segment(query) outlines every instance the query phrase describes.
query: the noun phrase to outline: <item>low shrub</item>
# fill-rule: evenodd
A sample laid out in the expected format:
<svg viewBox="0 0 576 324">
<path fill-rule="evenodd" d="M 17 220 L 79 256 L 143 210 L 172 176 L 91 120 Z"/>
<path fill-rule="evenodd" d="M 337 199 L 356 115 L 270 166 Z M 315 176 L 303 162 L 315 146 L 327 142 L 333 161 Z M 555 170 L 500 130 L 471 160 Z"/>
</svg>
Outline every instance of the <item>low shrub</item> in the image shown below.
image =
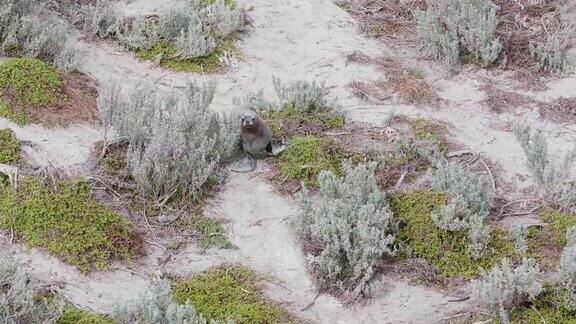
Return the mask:
<svg viewBox="0 0 576 324">
<path fill-rule="evenodd" d="M 161 204 L 168 202 L 176 196 L 197 199 L 202 195 L 203 187 L 225 159 L 229 157 L 237 143 L 236 125 L 227 118 L 223 118 L 210 110 L 209 106 L 214 96 L 215 83 L 211 82 L 200 86 L 189 82 L 183 95 L 164 94 L 152 85 L 144 83 L 130 92 L 129 96 L 120 96 L 115 86 L 108 86 L 102 89 L 99 102 L 99 109 L 104 121 L 112 124 L 104 126 L 107 129 L 114 128 L 120 136 L 128 142 L 126 161 L 132 175 L 143 194 L 153 197 Z"/>
<path fill-rule="evenodd" d="M 566 232 L 566 239 L 567 243 L 563 250 L 558 268 L 557 280 L 560 286 L 563 288 L 567 295 L 567 304 L 576 310 L 576 238 L 576 227 L 570 227 Z"/>
<path fill-rule="evenodd" d="M 179 71 L 194 72 L 217 72 L 223 67 L 222 57 L 234 52 L 233 42 L 237 34 L 244 29 L 244 15 L 242 10 L 231 1 L 218 0 L 212 1 L 195 1 L 191 2 L 179 1 L 172 6 L 161 10 L 153 18 L 147 17 L 123 17 L 121 13 L 113 9 L 115 5 L 109 0 L 100 0 L 94 4 L 88 4 L 80 9 L 81 15 L 77 20 L 90 34 L 105 38 L 113 38 L 129 49 L 136 52 L 141 59 L 152 60 L 164 67 Z"/>
<path fill-rule="evenodd" d="M 529 126 L 524 125 L 522 126 L 517 126 L 514 131 L 526 155 L 528 168 L 536 184 L 540 185 L 546 199 L 551 203 L 563 210 L 572 212 L 576 212 L 576 192 L 571 181 L 572 177 L 572 172 L 576 163 L 576 149 L 569 151 L 560 159 L 555 159 L 561 163 L 553 162 L 554 157 L 549 154 L 547 141 L 540 130 L 534 130 Z"/>
<path fill-rule="evenodd" d="M 386 257 L 395 254 L 392 246 L 395 240 L 394 224 L 385 193 L 379 189 L 374 176 L 375 165 L 359 165 L 354 168 L 345 164 L 344 177 L 339 177 L 331 171 L 322 171 L 318 176 L 320 195 L 318 199 L 312 198 L 305 186 L 298 196 L 300 211 L 294 221 L 295 229 L 302 239 L 318 243 L 319 253 L 313 259 L 313 268 L 319 281 L 323 287 L 341 290 L 349 290 L 356 296 L 369 292 L 368 284 L 375 272 L 375 266 Z"/>
<path fill-rule="evenodd" d="M 280 100 L 280 107 L 288 106 L 300 113 L 311 113 L 332 110 L 338 108 L 336 102 L 328 97 L 328 91 L 324 83 L 319 84 L 315 82 L 311 83 L 303 80 L 296 81 L 286 84 L 284 84 L 279 78 L 274 78 L 273 83 L 275 91 Z"/>
<path fill-rule="evenodd" d="M 495 33 L 499 21 L 497 15 L 499 8 L 490 0 L 442 0 L 437 2 L 427 1 L 429 8 L 425 11 L 416 10 L 414 14 L 417 24 L 417 31 L 423 48 L 439 60 L 444 60 L 447 69 L 452 70 L 460 63 L 462 56 L 470 54 L 479 65 L 485 67 L 493 63 L 498 57 L 503 47 Z"/>
<path fill-rule="evenodd" d="M 290 316 L 277 304 L 267 301 L 258 286 L 258 279 L 252 271 L 239 267 L 226 268 L 222 267 L 209 270 L 198 274 L 178 283 L 174 289 L 174 300 L 181 305 L 189 305 L 205 316 L 208 321 L 233 321 L 237 323 L 283 323 L 290 322 Z"/>
<path fill-rule="evenodd" d="M 4 0 L 0 6 L 0 54 L 8 54 L 12 56 L 23 56 L 40 59 L 54 63 L 59 68 L 68 71 L 74 70 L 78 64 L 79 55 L 70 45 L 69 41 L 70 35 L 70 27 L 52 11 L 48 7 L 46 3 L 41 1 Z"/>
<path fill-rule="evenodd" d="M 345 116 L 335 98 L 329 97 L 329 92 L 325 85 L 301 80 L 288 83 L 283 83 L 279 78 L 274 78 L 273 82 L 275 91 L 280 100 L 278 103 L 269 101 L 265 98 L 262 90 L 255 93 L 249 93 L 243 98 L 234 98 L 234 104 L 241 110 L 248 110 L 256 112 L 264 118 L 274 136 L 278 138 L 284 138 L 296 135 L 316 135 L 329 130 L 343 127 L 346 121 Z"/>
<path fill-rule="evenodd" d="M 151 289 L 141 296 L 135 301 L 124 305 L 118 306 L 113 312 L 112 318 L 119 324 L 148 323 L 172 323 L 195 324 L 203 324 L 208 323 L 195 310 L 189 303 L 181 305 L 174 302 L 170 281 L 166 280 L 158 280 L 152 283 Z"/>
<path fill-rule="evenodd" d="M 484 272 L 482 279 L 474 280 L 471 283 L 470 292 L 471 300 L 475 303 L 483 310 L 491 314 L 498 315 L 503 323 L 510 323 L 508 312 L 515 307 L 524 302 L 533 299 L 541 293 L 543 289 L 542 284 L 538 279 L 539 273 L 538 267 L 533 260 L 524 260 L 523 263 L 513 269 L 508 260 L 504 258 L 499 265 L 495 265 L 489 272 Z"/>
<path fill-rule="evenodd" d="M 19 161 L 20 157 L 20 144 L 16 137 L 11 129 L 5 128 L 7 129 L 0 129 L 0 164 L 12 164 Z"/>
<path fill-rule="evenodd" d="M 43 288 L 38 280 L 34 277 L 26 270 L 22 261 L 18 259 L 12 254 L 11 249 L 4 245 L 0 245 L 0 318 L 2 322 L 7 324 L 30 323 L 47 323 L 55 321 L 60 314 L 61 304 L 58 300 L 43 295 Z"/>
<path fill-rule="evenodd" d="M 556 286 L 548 284 L 544 286 L 544 291 L 536 298 L 527 303 L 515 308 L 509 312 L 510 322 L 515 323 L 540 323 L 544 322 L 549 323 L 573 323 L 576 319 L 576 310 L 567 303 L 567 298 L 566 293 Z"/>
<path fill-rule="evenodd" d="M 485 179 L 474 176 L 455 163 L 440 160 L 436 162 L 436 169 L 433 173 L 432 180 L 432 186 L 438 190 L 445 193 L 449 198 L 448 204 L 439 212 L 433 213 L 432 218 L 435 224 L 442 230 L 458 232 L 464 230 L 468 231 L 469 242 L 469 246 L 472 256 L 479 258 L 486 252 L 485 250 L 489 241 L 489 229 L 487 225 L 489 213 L 493 200 L 493 193 L 489 190 Z"/>
<path fill-rule="evenodd" d="M 94 269 L 105 269 L 113 260 L 130 260 L 140 248 L 141 243 L 129 223 L 120 216 L 93 199 L 86 183 L 81 180 L 61 182 L 56 190 L 52 190 L 33 178 L 28 177 L 21 180 L 17 188 L 5 188 L 0 191 L 0 228 L 13 230 L 15 235 L 22 238 L 29 246 L 43 247 L 50 253 L 62 258 L 67 262 L 78 267 L 83 271 L 88 271 Z"/>
<path fill-rule="evenodd" d="M 576 27 L 573 22 L 576 17 L 569 7 L 564 2 L 559 2 L 555 15 L 548 21 L 557 21 L 555 27 L 551 32 L 546 29 L 546 41 L 532 41 L 529 45 L 529 52 L 531 56 L 540 68 L 559 73 L 569 72 L 576 67 L 576 49 L 573 43 L 573 38 L 576 31 Z"/>
</svg>

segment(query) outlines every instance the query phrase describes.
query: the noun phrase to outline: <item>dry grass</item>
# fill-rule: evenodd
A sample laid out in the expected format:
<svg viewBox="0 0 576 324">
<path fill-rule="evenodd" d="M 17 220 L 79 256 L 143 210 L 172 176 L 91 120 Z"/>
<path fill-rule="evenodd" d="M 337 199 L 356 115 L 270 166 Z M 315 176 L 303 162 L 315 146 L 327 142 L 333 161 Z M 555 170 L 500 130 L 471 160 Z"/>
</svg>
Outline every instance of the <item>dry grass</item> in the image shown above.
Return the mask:
<svg viewBox="0 0 576 324">
<path fill-rule="evenodd" d="M 394 97 L 398 98 L 402 103 L 420 106 L 427 106 L 438 107 L 442 105 L 444 101 L 439 97 L 435 90 L 426 82 L 424 74 L 422 71 L 404 68 L 400 62 L 388 58 L 378 59 L 372 59 L 361 53 L 352 53 L 347 57 L 347 61 L 357 63 L 374 65 L 379 70 L 385 74 L 388 79 L 384 80 L 355 82 L 349 85 L 355 95 L 364 100 L 375 103 L 380 103 Z"/>
<path fill-rule="evenodd" d="M 563 97 L 550 102 L 552 103 L 541 105 L 539 112 L 541 117 L 547 119 L 560 123 L 576 123 L 576 97 L 565 98 Z"/>
<path fill-rule="evenodd" d="M 416 9 L 426 9 L 426 0 L 342 0 L 338 3 L 359 20 L 361 30 L 365 33 L 373 37 L 378 37 L 391 38 L 400 41 L 410 41 L 416 39 L 415 24 L 412 11 Z"/>
<path fill-rule="evenodd" d="M 535 100 L 525 95 L 518 93 L 502 89 L 493 82 L 487 80 L 480 88 L 485 94 L 485 98 L 481 103 L 494 112 L 500 113 L 510 111 L 515 108 L 524 107 L 532 104 L 536 102 Z"/>
<path fill-rule="evenodd" d="M 41 106 L 40 107 L 17 104 L 17 94 L 7 91 L 5 93 L 5 99 L 9 106 L 17 106 L 16 111 L 23 114 L 27 120 L 47 126 L 65 126 L 73 123 L 94 121 L 98 119 L 97 102 L 98 91 L 96 82 L 84 74 L 77 72 L 65 73 L 67 72 L 58 72 L 62 85 L 55 103 Z"/>
<path fill-rule="evenodd" d="M 561 29 L 563 28 L 559 9 L 562 4 L 566 4 L 572 10 L 576 8 L 576 2 L 572 1 L 547 1 L 517 0 L 513 1 L 507 0 L 492 0 L 501 8 L 499 14 L 500 23 L 497 28 L 496 33 L 502 43 L 503 47 L 501 55 L 501 66 L 511 69 L 520 69 L 528 67 L 532 68 L 536 67 L 536 63 L 530 55 L 529 44 L 534 43 L 545 44 L 558 35 Z M 573 39 L 566 44 L 567 47 L 576 45 L 576 39 Z"/>
</svg>

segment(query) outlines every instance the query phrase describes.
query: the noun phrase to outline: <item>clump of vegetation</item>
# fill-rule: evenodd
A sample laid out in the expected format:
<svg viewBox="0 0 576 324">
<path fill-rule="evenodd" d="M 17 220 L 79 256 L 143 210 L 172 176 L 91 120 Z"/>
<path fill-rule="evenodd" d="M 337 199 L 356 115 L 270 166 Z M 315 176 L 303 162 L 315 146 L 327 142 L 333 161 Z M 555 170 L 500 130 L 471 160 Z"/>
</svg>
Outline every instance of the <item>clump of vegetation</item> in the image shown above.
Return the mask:
<svg viewBox="0 0 576 324">
<path fill-rule="evenodd" d="M 5 128 L 7 129 L 0 129 L 0 164 L 12 164 L 16 162 L 20 159 L 20 144 L 16 137 L 11 129 Z"/>
<path fill-rule="evenodd" d="M 298 136 L 292 139 L 288 148 L 283 153 L 276 162 L 279 167 L 279 175 L 287 180 L 293 181 L 298 180 L 302 181 L 307 185 L 317 186 L 317 176 L 322 170 L 330 171 L 336 174 L 341 174 L 340 169 L 341 160 L 345 157 L 344 152 L 328 138 L 313 136 L 306 136 L 302 137 Z"/>
<path fill-rule="evenodd" d="M 45 1 L 36 1 L 4 0 L 0 6 L 1 15 L 0 20 L 0 54 L 7 54 L 11 56 L 22 56 L 41 59 L 55 64 L 58 68 L 68 71 L 74 70 L 78 64 L 78 53 L 71 46 L 69 42 L 70 34 L 70 27 L 48 8 Z"/>
<path fill-rule="evenodd" d="M 114 324 L 114 321 L 109 317 L 91 313 L 86 311 L 70 307 L 67 307 L 57 321 L 56 324 Z"/>
<path fill-rule="evenodd" d="M 315 82 L 309 82 L 301 80 L 285 84 L 278 78 L 274 78 L 273 83 L 275 91 L 280 100 L 280 107 L 291 107 L 301 113 L 309 113 L 333 110 L 337 109 L 338 107 L 335 101 L 328 98 L 328 92 L 324 83 L 318 84 Z"/>
<path fill-rule="evenodd" d="M 174 290 L 174 300 L 181 305 L 190 305 L 210 321 L 225 321 L 230 320 L 240 323 L 269 323 L 290 322 L 289 315 L 280 306 L 266 300 L 257 285 L 258 281 L 256 275 L 248 269 L 239 267 L 227 268 L 222 267 L 210 270 L 196 275 L 177 284 Z"/>
<path fill-rule="evenodd" d="M 329 92 L 325 85 L 301 80 L 286 84 L 274 77 L 274 89 L 281 102 L 276 103 L 271 102 L 264 98 L 263 91 L 256 93 L 250 93 L 241 100 L 237 98 L 233 102 L 242 109 L 255 111 L 264 118 L 274 136 L 278 138 L 284 138 L 296 135 L 316 135 L 329 130 L 344 127 L 345 119 L 340 107 L 334 98 L 329 98 Z"/>
<path fill-rule="evenodd" d="M 540 130 L 532 130 L 530 126 L 516 126 L 515 131 L 516 137 L 522 146 L 527 158 L 528 168 L 535 182 L 542 187 L 543 194 L 548 201 L 563 210 L 569 211 L 573 213 L 576 212 L 576 191 L 572 182 L 572 171 L 576 163 L 576 149 L 570 151 L 560 159 L 561 163 L 554 163 L 553 158 L 548 151 L 548 143 Z"/>
<path fill-rule="evenodd" d="M 216 247 L 222 249 L 229 249 L 234 248 L 234 246 L 227 237 L 227 233 L 222 224 L 215 220 L 209 218 L 203 217 L 192 217 L 189 223 L 191 228 L 195 231 L 201 236 L 200 241 L 200 247 L 207 249 L 207 248 Z"/>
<path fill-rule="evenodd" d="M 281 102 L 276 103 L 271 102 L 264 98 L 263 91 L 255 93 L 250 93 L 241 99 L 235 98 L 234 102 L 240 109 L 255 111 L 265 120 L 276 140 L 284 140 L 288 139 L 289 145 L 277 162 L 279 169 L 279 176 L 285 181 L 303 181 L 308 185 L 315 185 L 317 176 L 321 170 L 329 170 L 340 175 L 340 163 L 347 155 L 335 141 L 323 135 L 325 131 L 345 127 L 345 118 L 335 100 L 328 97 L 328 91 L 324 84 L 319 84 L 315 82 L 297 81 L 286 84 L 275 78 L 274 87 Z"/>
<path fill-rule="evenodd" d="M 54 104 L 63 98 L 62 81 L 54 68 L 47 64 L 36 59 L 22 58 L 12 58 L 0 63 L 0 96 L 3 100 L 0 103 L 0 116 L 10 119 L 19 124 L 30 119 L 25 113 L 26 109 L 39 109 Z"/>
<path fill-rule="evenodd" d="M 153 86 L 145 83 L 135 89 L 126 97 L 121 96 L 115 87 L 106 87 L 102 89 L 99 102 L 99 110 L 101 114 L 106 129 L 114 128 L 120 136 L 127 141 L 126 162 L 131 174 L 142 193 L 151 197 L 161 204 L 169 202 L 176 197 L 187 197 L 195 200 L 202 196 L 202 191 L 207 182 L 214 174 L 219 166 L 231 153 L 237 143 L 236 127 L 229 119 L 221 117 L 209 109 L 215 90 L 215 83 L 211 82 L 200 86 L 189 82 L 183 95 L 164 94 Z"/>
<path fill-rule="evenodd" d="M 390 146 L 376 150 L 375 159 L 380 162 L 379 167 L 376 174 L 378 182 L 384 189 L 396 187 L 404 183 L 408 183 L 418 178 L 418 176 L 426 172 L 429 168 L 430 162 L 427 155 L 427 150 L 430 143 L 421 143 L 409 137 L 401 137 L 394 138 Z"/>
<path fill-rule="evenodd" d="M 131 303 L 121 306 L 114 310 L 113 315 L 114 320 L 119 324 L 148 323 L 193 323 L 204 324 L 206 322 L 202 316 L 196 313 L 195 309 L 188 303 L 179 304 L 174 302 L 173 297 L 173 292 L 169 280 L 159 280 L 154 282 L 150 290 L 149 290 L 137 300 Z"/>
<path fill-rule="evenodd" d="M 570 227 L 566 232 L 566 245 L 562 253 L 558 269 L 557 278 L 558 283 L 567 293 L 567 304 L 576 309 L 576 227 Z"/>
<path fill-rule="evenodd" d="M 407 256 L 422 257 L 439 270 L 440 274 L 446 277 L 461 277 L 469 279 L 477 275 L 479 271 L 479 267 L 488 268 L 497 262 L 503 256 L 514 256 L 514 245 L 507 239 L 506 231 L 492 228 L 485 255 L 476 260 L 470 251 L 468 234 L 465 230 L 457 231 L 447 231 L 437 227 L 433 220 L 433 215 L 441 212 L 449 201 L 445 194 L 437 191 L 427 190 L 414 191 L 398 194 L 391 197 L 390 204 L 395 217 L 399 222 L 399 227 L 397 240 L 406 246 Z"/>
<path fill-rule="evenodd" d="M 444 126 L 435 124 L 422 118 L 418 118 L 412 121 L 412 132 L 414 133 L 414 137 L 419 141 L 432 144 L 437 147 L 439 151 L 443 153 L 447 152 L 449 148 L 449 144 L 442 134 L 447 131 Z"/>
<path fill-rule="evenodd" d="M 572 39 L 576 29 L 573 23 L 575 17 L 568 5 L 562 4 L 558 9 L 553 12 L 554 16 L 548 21 L 556 21 L 554 28 L 550 33 L 547 29 L 547 37 L 546 41 L 532 41 L 529 45 L 529 52 L 531 56 L 540 68 L 560 73 L 567 72 L 576 67 L 576 49 L 572 48 Z"/>
<path fill-rule="evenodd" d="M 551 240 L 558 246 L 564 246 L 567 244 L 566 235 L 565 235 L 568 229 L 576 226 L 576 218 L 572 215 L 567 214 L 560 211 L 555 210 L 548 208 L 546 208 L 539 212 L 539 217 L 542 221 L 548 225 L 551 231 L 552 235 Z"/>
<path fill-rule="evenodd" d="M 375 265 L 386 257 L 394 254 L 393 245 L 395 238 L 392 214 L 384 193 L 379 189 L 374 176 L 375 165 L 359 165 L 355 168 L 345 165 L 343 178 L 329 171 L 322 171 L 318 177 L 320 196 L 317 200 L 312 198 L 305 187 L 299 194 L 300 211 L 294 221 L 296 231 L 303 239 L 317 244 L 319 252 L 313 259 L 313 267 L 319 280 L 324 287 L 341 290 L 349 290 L 356 296 L 368 292 L 369 288 L 368 284 L 375 271 Z"/>
<path fill-rule="evenodd" d="M 490 272 L 484 272 L 482 279 L 474 280 L 471 283 L 471 300 L 477 304 L 483 310 L 491 314 L 498 315 L 504 323 L 510 323 L 508 312 L 523 302 L 533 299 L 542 292 L 542 284 L 538 278 L 540 272 L 537 266 L 533 260 L 524 260 L 521 264 L 513 269 L 510 263 L 505 257 L 499 265 L 495 265 Z"/>
<path fill-rule="evenodd" d="M 517 307 L 510 312 L 510 322 L 515 323 L 538 323 L 542 322 L 551 323 L 572 323 L 576 318 L 576 310 L 566 302 L 566 293 L 557 287 L 549 284 L 544 286 L 544 291 L 536 298 L 527 303 L 521 307 Z"/>
<path fill-rule="evenodd" d="M 25 268 L 23 262 L 13 256 L 10 249 L 6 246 L 0 244 L 0 317 L 3 323 L 13 324 L 20 323 L 33 323 L 37 322 L 48 323 L 56 320 L 60 313 L 61 304 L 55 299 L 42 296 L 42 287 L 37 279 L 30 274 Z"/>
<path fill-rule="evenodd" d="M 443 230 L 456 232 L 465 230 L 468 231 L 469 241 L 469 248 L 473 257 L 479 258 L 484 254 L 489 241 L 489 229 L 487 225 L 488 217 L 493 200 L 493 194 L 488 188 L 487 183 L 484 178 L 479 178 L 471 175 L 457 164 L 441 160 L 436 163 L 436 169 L 433 173 L 432 182 L 433 187 L 446 194 L 450 199 L 442 211 L 433 213 L 432 218 L 437 227 Z"/>
<path fill-rule="evenodd" d="M 114 38 L 129 49 L 135 51 L 141 59 L 154 60 L 161 66 L 179 71 L 196 72 L 217 72 L 225 64 L 224 59 L 234 52 L 233 42 L 237 36 L 244 28 L 244 13 L 234 2 L 222 0 L 208 1 L 178 2 L 172 7 L 163 9 L 152 17 L 124 17 L 113 9 L 113 3 L 108 0 L 100 0 L 94 4 L 88 4 L 79 10 L 83 13 L 76 19 L 90 34 L 104 38 Z"/>
<path fill-rule="evenodd" d="M 0 228 L 13 230 L 15 235 L 22 238 L 29 246 L 37 246 L 45 248 L 50 253 L 62 258 L 67 262 L 78 267 L 83 271 L 94 269 L 105 269 L 113 260 L 130 260 L 139 249 L 140 242 L 129 223 L 120 216 L 94 200 L 85 182 L 81 180 L 60 182 L 57 190 L 52 190 L 33 178 L 28 177 L 19 182 L 17 188 L 5 188 L 0 191 Z"/>
<path fill-rule="evenodd" d="M 536 298 L 516 309 L 510 315 L 512 322 L 523 322 L 531 323 L 535 322 L 558 323 L 570 323 L 576 321 L 576 284 L 575 280 L 576 276 L 576 227 L 569 227 L 564 238 L 566 245 L 562 251 L 556 274 L 552 278 L 545 286 L 545 291 Z"/>
<path fill-rule="evenodd" d="M 423 47 L 427 51 L 436 59 L 444 61 L 447 69 L 452 70 L 458 65 L 464 56 L 470 56 L 480 65 L 485 67 L 493 63 L 498 57 L 502 49 L 502 45 L 495 33 L 499 20 L 497 15 L 498 7 L 490 0 L 444 0 L 436 2 L 428 2 L 428 7 L 426 11 L 418 11 L 414 13 L 417 25 L 417 31 Z"/>
<path fill-rule="evenodd" d="M 526 239 L 528 248 L 526 252 L 526 255 L 536 260 L 545 270 L 553 270 L 557 265 L 563 248 L 566 244 L 566 231 L 570 228 L 576 226 L 576 218 L 572 215 L 548 207 L 544 207 L 539 213 L 539 219 L 546 225 L 542 226 L 531 226 L 526 229 Z"/>
</svg>

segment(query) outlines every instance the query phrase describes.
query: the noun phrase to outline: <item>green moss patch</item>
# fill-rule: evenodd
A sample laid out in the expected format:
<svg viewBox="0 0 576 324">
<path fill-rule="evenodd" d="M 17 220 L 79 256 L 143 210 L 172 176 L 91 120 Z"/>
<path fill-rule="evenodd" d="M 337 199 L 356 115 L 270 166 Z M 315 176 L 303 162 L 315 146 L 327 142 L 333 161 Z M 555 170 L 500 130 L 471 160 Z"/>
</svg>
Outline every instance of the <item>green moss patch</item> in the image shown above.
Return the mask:
<svg viewBox="0 0 576 324">
<path fill-rule="evenodd" d="M 565 213 L 548 208 L 542 210 L 539 214 L 539 218 L 549 226 L 551 233 L 552 238 L 555 244 L 563 248 L 567 243 L 566 238 L 566 233 L 569 228 L 576 226 L 576 217 Z"/>
<path fill-rule="evenodd" d="M 222 71 L 222 66 L 219 57 L 225 52 L 236 52 L 237 50 L 233 47 L 232 42 L 224 42 L 217 47 L 214 51 L 207 56 L 190 59 L 185 59 L 175 58 L 177 53 L 175 46 L 169 43 L 160 43 L 148 50 L 137 50 L 135 51 L 138 57 L 142 60 L 156 61 L 158 57 L 162 57 L 160 64 L 162 67 L 179 72 L 204 73 L 216 73 Z"/>
<path fill-rule="evenodd" d="M 183 304 L 188 302 L 202 315 L 209 320 L 217 320 L 221 321 L 232 320 L 238 323 L 283 323 L 290 322 L 289 315 L 277 304 L 267 301 L 257 286 L 257 279 L 254 273 L 247 269 L 238 267 L 232 268 L 217 268 L 196 275 L 189 279 L 179 283 L 174 290 L 174 298 L 177 303 Z"/>
<path fill-rule="evenodd" d="M 50 253 L 61 258 L 84 271 L 105 269 L 113 260 L 129 260 L 140 250 L 141 242 L 134 232 L 131 225 L 119 215 L 93 199 L 86 183 L 82 180 L 61 182 L 56 190 L 52 190 L 33 178 L 27 177 L 20 182 L 17 189 L 5 188 L 0 193 L 0 227 L 6 230 L 11 229 L 31 247 L 43 247 Z"/>
<path fill-rule="evenodd" d="M 430 142 L 436 144 L 441 152 L 447 152 L 449 148 L 449 144 L 444 135 L 447 131 L 444 126 L 433 123 L 421 118 L 418 118 L 412 121 L 412 130 L 414 134 L 415 138 L 421 141 Z"/>
<path fill-rule="evenodd" d="M 209 218 L 203 217 L 194 217 L 189 222 L 191 229 L 196 232 L 200 235 L 200 246 L 205 249 L 215 247 L 223 249 L 235 248 L 228 238 L 227 233 L 222 224 L 215 220 Z"/>
<path fill-rule="evenodd" d="M 235 8 L 237 4 L 236 1 L 237 0 L 224 0 L 224 2 L 227 6 L 231 8 Z M 217 1 L 215 0 L 201 0 L 201 4 L 206 5 L 213 4 Z"/>
<path fill-rule="evenodd" d="M 62 82 L 56 70 L 48 64 L 36 59 L 22 58 L 11 58 L 0 64 L 0 89 L 4 92 L 9 92 L 19 102 L 27 105 L 36 106 L 41 106 L 53 104 L 60 98 Z"/>
<path fill-rule="evenodd" d="M 260 112 L 267 123 L 271 131 L 276 138 L 285 138 L 296 135 L 305 135 L 318 134 L 333 129 L 344 127 L 345 123 L 344 117 L 340 114 L 334 111 L 330 111 L 307 113 L 303 113 L 290 106 L 286 106 L 279 110 L 272 110 Z"/>
<path fill-rule="evenodd" d="M 467 231 L 455 232 L 444 231 L 436 227 L 431 218 L 432 213 L 441 209 L 447 202 L 447 198 L 441 193 L 429 190 L 419 190 L 411 192 L 394 195 L 391 199 L 390 203 L 395 216 L 400 222 L 398 240 L 407 246 L 415 256 L 422 257 L 439 270 L 440 274 L 446 277 L 461 277 L 468 280 L 479 274 L 480 268 L 489 269 L 504 256 L 514 257 L 514 246 L 507 236 L 506 231 L 492 228 L 488 254 L 483 258 L 475 260 L 468 251 L 469 240 Z"/>
<path fill-rule="evenodd" d="M 530 227 L 527 234 L 528 244 L 528 252 L 529 256 L 535 258 L 541 266 L 550 270 L 555 269 L 563 249 L 567 243 L 566 238 L 566 233 L 569 228 L 576 226 L 576 218 L 572 215 L 548 208 L 544 208 L 539 214 L 540 220 L 545 223 L 545 227 Z"/>
<path fill-rule="evenodd" d="M 56 323 L 59 324 L 112 324 L 115 322 L 108 317 L 96 314 L 94 314 L 78 309 L 67 307 Z"/>
<path fill-rule="evenodd" d="M 4 103 L 0 109 L 0 114 L 4 117 L 19 123 L 21 122 L 23 112 L 27 108 L 38 108 L 53 105 L 63 98 L 63 82 L 54 68 L 46 63 L 36 59 L 24 58 L 11 58 L 0 64 L 0 93 Z"/>
<path fill-rule="evenodd" d="M 20 126 L 22 126 L 26 123 L 26 119 L 25 114 L 21 111 L 13 111 L 8 105 L 2 98 L 0 95 L 0 118 L 4 118 L 11 121 Z"/>
<path fill-rule="evenodd" d="M 315 136 L 295 136 L 291 141 L 288 147 L 277 160 L 277 164 L 279 168 L 279 176 L 290 181 L 302 181 L 307 185 L 315 186 L 317 183 L 317 175 L 323 170 L 327 170 L 332 171 L 337 174 L 341 174 L 340 170 L 341 160 L 345 158 L 344 152 L 335 144 L 329 139 Z"/>
<path fill-rule="evenodd" d="M 514 310 L 510 314 L 510 319 L 512 323 L 569 323 L 576 323 L 576 308 L 569 306 L 566 292 L 559 288 L 548 285 L 549 286 L 545 286 L 545 291 L 534 300 Z"/>
<path fill-rule="evenodd" d="M 0 164 L 12 164 L 18 161 L 20 157 L 20 144 L 16 137 L 11 129 L 0 129 Z"/>
</svg>

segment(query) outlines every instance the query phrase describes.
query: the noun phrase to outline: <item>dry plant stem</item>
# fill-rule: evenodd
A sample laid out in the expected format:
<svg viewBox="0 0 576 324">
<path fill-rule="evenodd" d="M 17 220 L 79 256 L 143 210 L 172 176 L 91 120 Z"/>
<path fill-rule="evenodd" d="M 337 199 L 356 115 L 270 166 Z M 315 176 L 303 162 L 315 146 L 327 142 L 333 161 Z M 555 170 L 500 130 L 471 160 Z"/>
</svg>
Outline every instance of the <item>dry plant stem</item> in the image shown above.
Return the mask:
<svg viewBox="0 0 576 324">
<path fill-rule="evenodd" d="M 301 309 L 301 311 L 305 311 L 309 309 L 313 306 L 315 302 L 319 297 L 321 294 L 319 291 L 311 302 Z"/>
<path fill-rule="evenodd" d="M 480 159 L 480 160 L 484 166 L 488 173 L 490 178 L 492 187 L 494 191 L 495 193 L 497 189 L 495 180 L 491 171 L 487 164 L 485 163 L 484 159 Z"/>
</svg>

